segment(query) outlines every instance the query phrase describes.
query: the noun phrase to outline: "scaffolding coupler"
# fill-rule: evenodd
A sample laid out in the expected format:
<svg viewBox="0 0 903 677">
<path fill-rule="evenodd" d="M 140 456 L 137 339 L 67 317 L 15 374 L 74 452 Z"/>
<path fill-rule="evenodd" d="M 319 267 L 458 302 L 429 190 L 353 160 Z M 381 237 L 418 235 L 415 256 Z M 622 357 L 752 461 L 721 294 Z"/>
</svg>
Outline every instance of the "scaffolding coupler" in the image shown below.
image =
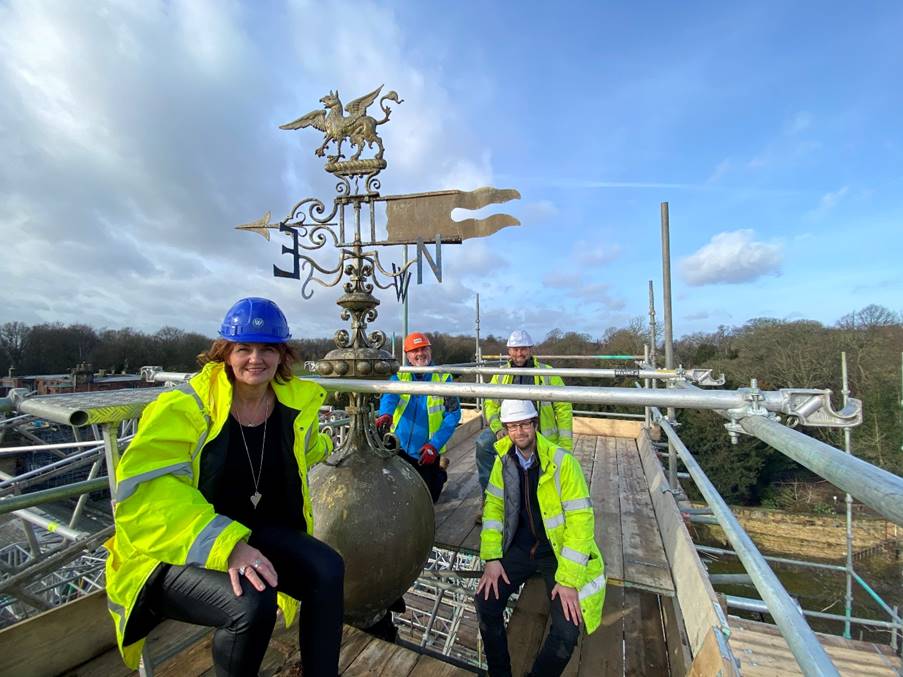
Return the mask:
<svg viewBox="0 0 903 677">
<path fill-rule="evenodd" d="M 815 427 L 834 427 L 845 428 L 857 426 L 862 423 L 862 405 L 859 399 L 849 398 L 846 405 L 838 412 L 832 407 L 830 390 L 786 388 L 776 391 L 780 398 L 780 412 L 795 419 L 801 425 Z M 763 406 L 764 397 L 757 385 L 757 380 L 752 378 L 750 388 L 740 388 L 737 392 L 742 393 L 747 404 L 742 407 L 727 410 L 722 413 L 730 419 L 725 425 L 733 444 L 737 443 L 740 434 L 745 433 L 739 422 L 743 419 L 753 416 L 759 416 L 779 421 L 779 417 Z"/>
</svg>

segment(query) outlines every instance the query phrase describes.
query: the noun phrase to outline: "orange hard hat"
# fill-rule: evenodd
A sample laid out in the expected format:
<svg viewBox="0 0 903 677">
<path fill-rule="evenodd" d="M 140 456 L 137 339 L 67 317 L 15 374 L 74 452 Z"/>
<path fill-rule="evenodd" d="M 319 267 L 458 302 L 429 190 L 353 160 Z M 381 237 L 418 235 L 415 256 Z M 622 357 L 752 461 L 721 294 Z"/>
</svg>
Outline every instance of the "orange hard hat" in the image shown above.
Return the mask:
<svg viewBox="0 0 903 677">
<path fill-rule="evenodd" d="M 427 336 L 420 332 L 412 332 L 404 340 L 403 348 L 405 352 L 411 351 L 423 347 L 428 347 L 431 345 Z"/>
</svg>

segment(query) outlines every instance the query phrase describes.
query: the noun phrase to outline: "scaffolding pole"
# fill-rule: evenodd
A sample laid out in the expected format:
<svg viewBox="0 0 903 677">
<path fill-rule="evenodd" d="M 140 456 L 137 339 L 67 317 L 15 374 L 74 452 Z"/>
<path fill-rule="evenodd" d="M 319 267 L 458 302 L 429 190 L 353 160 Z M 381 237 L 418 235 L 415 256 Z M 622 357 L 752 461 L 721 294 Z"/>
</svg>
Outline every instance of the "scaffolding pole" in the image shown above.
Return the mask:
<svg viewBox="0 0 903 677">
<path fill-rule="evenodd" d="M 725 534 L 765 602 L 768 610 L 775 621 L 804 674 L 808 676 L 839 676 L 839 673 L 822 646 L 787 592 L 730 509 L 670 424 L 658 409 L 654 409 L 653 414 L 677 452 L 719 523 Z"/>
<path fill-rule="evenodd" d="M 845 495 L 846 539 L 845 596 L 845 617 L 843 637 L 847 639 L 851 638 L 851 625 L 853 598 L 852 588 L 853 562 L 852 497 L 847 491 Z M 849 389 L 846 352 L 842 350 L 841 355 L 842 379 L 842 390 L 844 406 L 848 403 L 850 393 Z M 844 429 L 844 449 L 847 454 L 852 454 L 851 447 L 851 429 Z"/>
</svg>

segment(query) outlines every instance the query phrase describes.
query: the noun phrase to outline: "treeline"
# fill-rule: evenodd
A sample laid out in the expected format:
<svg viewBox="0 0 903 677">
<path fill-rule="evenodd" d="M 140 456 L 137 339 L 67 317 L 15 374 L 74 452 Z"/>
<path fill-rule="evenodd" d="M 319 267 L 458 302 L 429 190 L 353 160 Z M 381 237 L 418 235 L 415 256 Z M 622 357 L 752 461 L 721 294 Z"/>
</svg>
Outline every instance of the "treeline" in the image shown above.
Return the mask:
<svg viewBox="0 0 903 677">
<path fill-rule="evenodd" d="M 841 318 L 833 327 L 806 320 L 753 319 L 738 327 L 719 327 L 716 331 L 685 336 L 675 342 L 675 361 L 686 367 L 704 367 L 726 375 L 726 388 L 746 387 L 754 377 L 761 389 L 800 388 L 830 388 L 834 393 L 834 409 L 842 408 L 840 353 L 846 351 L 851 396 L 863 401 L 864 421 L 851 433 L 854 454 L 898 474 L 903 474 L 903 415 L 901 411 L 901 351 L 903 347 L 903 317 L 881 306 L 870 306 Z M 14 321 L 0 326 L 0 374 L 14 365 L 20 374 L 61 373 L 81 362 L 90 362 L 96 369 L 135 371 L 144 364 L 154 364 L 175 372 L 196 370 L 195 356 L 209 345 L 211 338 L 168 327 L 150 335 L 132 329 L 98 330 L 82 325 L 41 324 L 30 327 Z M 681 436 L 724 496 L 734 503 L 774 502 L 777 483 L 808 478 L 806 471 L 757 440 L 742 435 L 737 445 L 732 445 L 723 426 L 725 421 L 712 412 L 686 410 L 678 412 Z M 539 354 L 572 355 L 620 354 L 641 355 L 649 336 L 645 322 L 638 317 L 626 327 L 610 328 L 598 337 L 553 329 L 536 348 Z M 460 363 L 474 360 L 474 336 L 430 333 L 435 363 Z M 303 361 L 315 360 L 336 346 L 330 338 L 293 341 Z M 805 432 L 840 448 L 844 437 L 839 429 L 807 428 Z M 505 354 L 505 337 L 487 336 L 481 342 L 483 355 Z M 558 360 L 554 364 L 564 367 L 600 365 L 594 362 Z M 660 331 L 656 348 L 659 366 L 665 362 Z M 600 385 L 600 381 L 569 379 L 572 385 Z M 622 379 L 614 384 L 632 386 L 632 380 Z M 604 407 L 580 406 L 598 410 Z"/>
<path fill-rule="evenodd" d="M 94 368 L 115 372 L 136 373 L 143 365 L 159 365 L 168 370 L 179 371 L 193 371 L 198 367 L 194 357 L 211 344 L 208 337 L 167 326 L 150 335 L 130 328 L 97 330 L 82 324 L 64 325 L 60 323 L 41 324 L 30 326 L 20 322 L 8 322 L 0 326 L 0 374 L 5 375 L 12 366 L 17 374 L 24 375 L 66 373 L 80 363 L 90 363 Z"/>
</svg>

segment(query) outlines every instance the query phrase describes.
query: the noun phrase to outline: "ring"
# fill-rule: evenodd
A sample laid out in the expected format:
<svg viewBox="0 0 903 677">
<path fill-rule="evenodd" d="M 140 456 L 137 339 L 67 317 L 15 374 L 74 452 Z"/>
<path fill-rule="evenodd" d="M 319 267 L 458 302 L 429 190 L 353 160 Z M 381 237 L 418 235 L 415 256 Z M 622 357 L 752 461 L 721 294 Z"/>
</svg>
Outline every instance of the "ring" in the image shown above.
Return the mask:
<svg viewBox="0 0 903 677">
<path fill-rule="evenodd" d="M 243 567 L 239 567 L 238 571 L 240 575 L 244 575 L 245 573 L 246 567 L 242 566 Z"/>
<path fill-rule="evenodd" d="M 261 563 L 262 562 L 258 559 L 254 559 L 256 560 L 252 563 L 253 568 L 257 569 Z"/>
</svg>

